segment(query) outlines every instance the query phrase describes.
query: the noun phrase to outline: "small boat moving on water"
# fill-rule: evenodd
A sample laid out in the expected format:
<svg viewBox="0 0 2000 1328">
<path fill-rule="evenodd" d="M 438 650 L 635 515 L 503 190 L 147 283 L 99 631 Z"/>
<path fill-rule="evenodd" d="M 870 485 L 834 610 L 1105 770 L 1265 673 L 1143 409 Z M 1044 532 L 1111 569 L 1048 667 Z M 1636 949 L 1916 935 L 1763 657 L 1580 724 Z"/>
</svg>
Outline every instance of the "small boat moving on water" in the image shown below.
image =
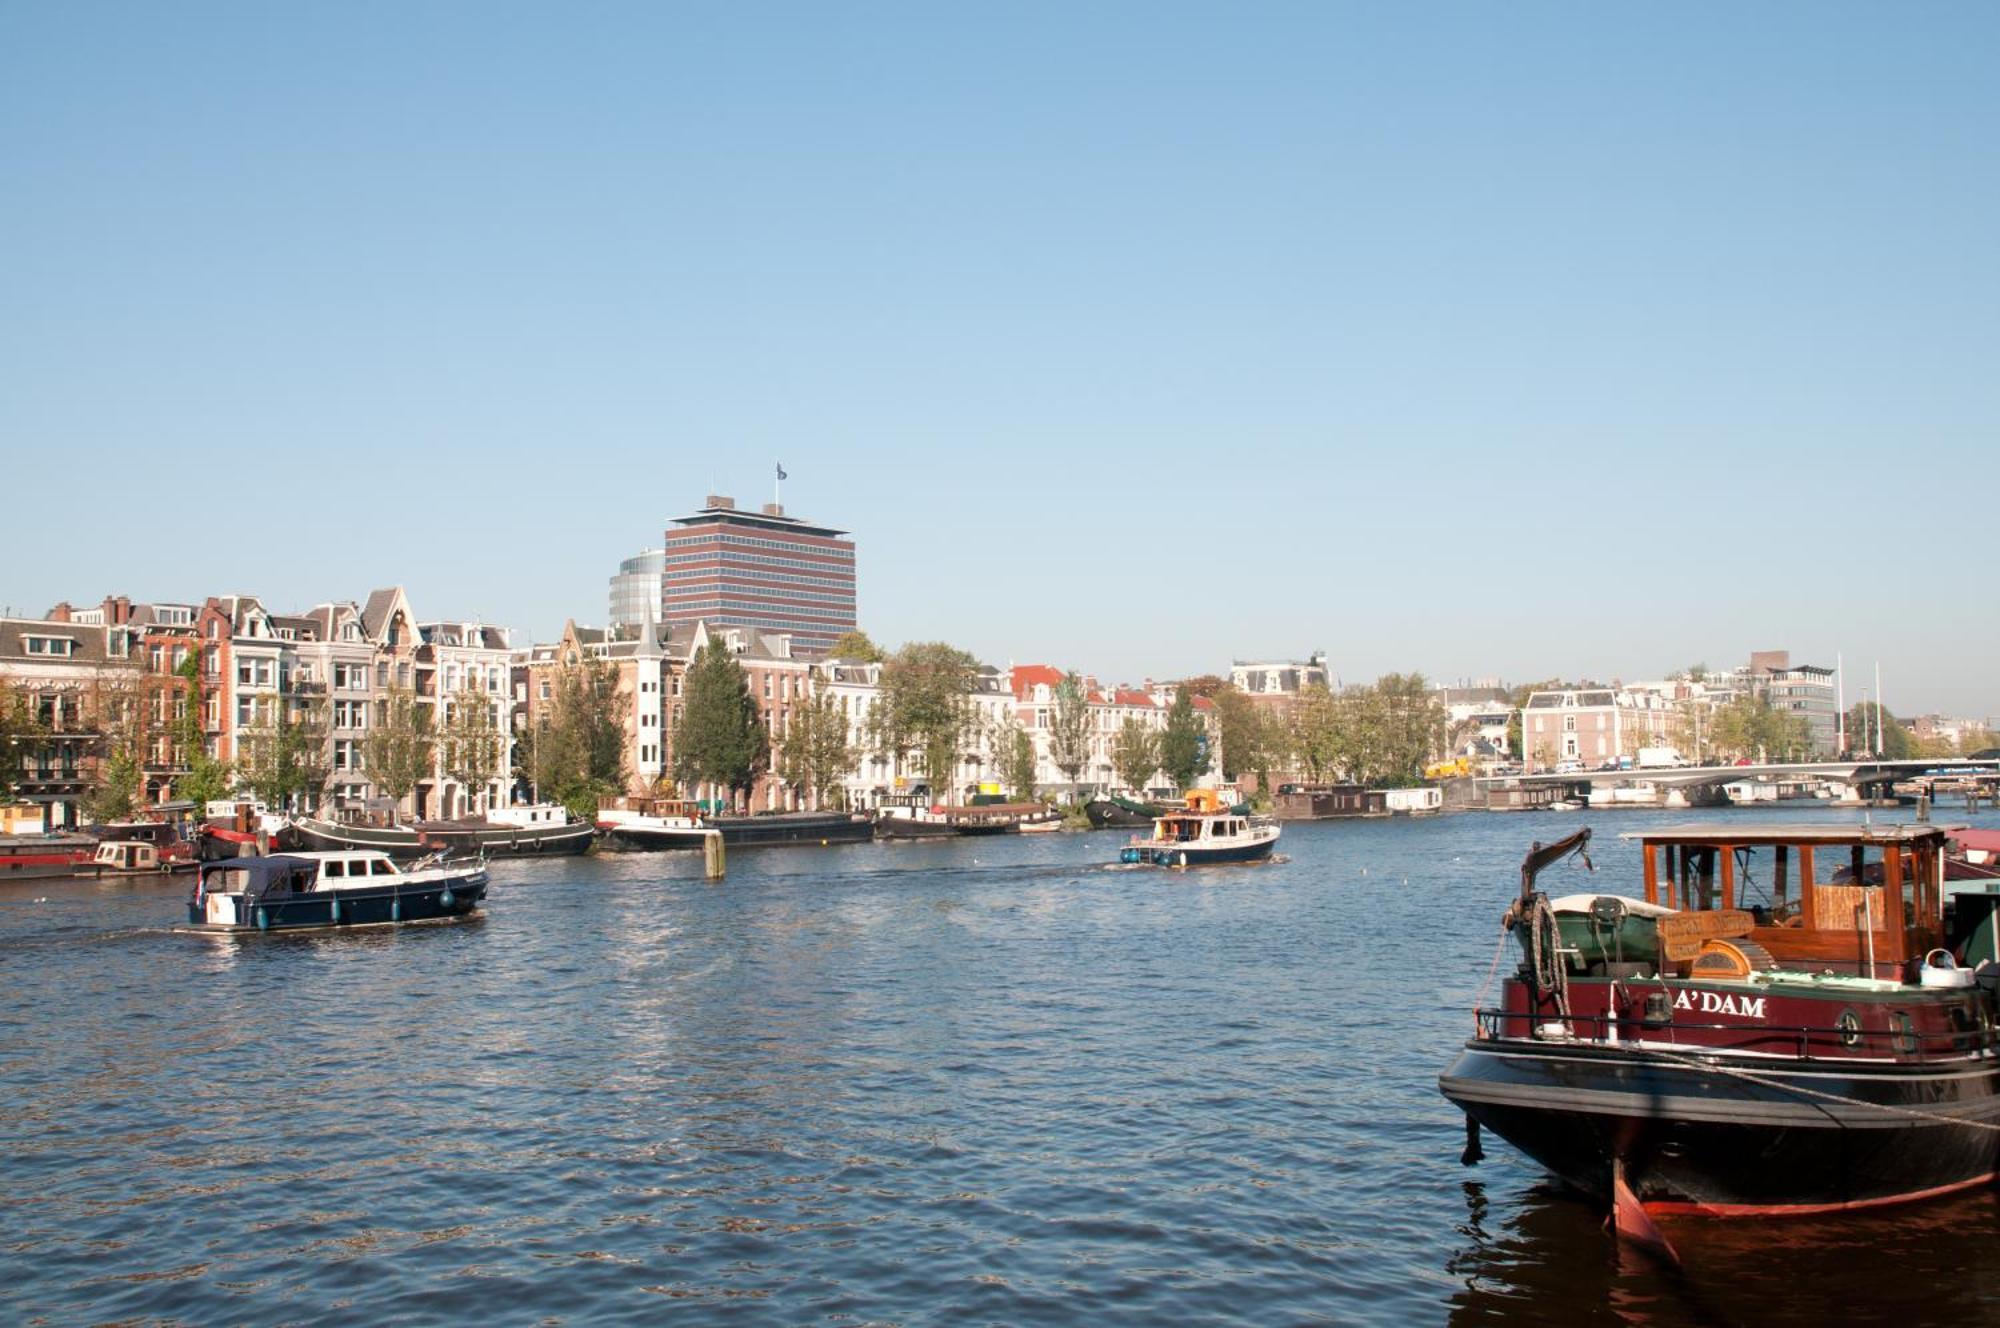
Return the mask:
<svg viewBox="0 0 2000 1328">
<path fill-rule="evenodd" d="M 1588 828 L 1525 857 L 1519 896 L 1505 918 L 1523 958 L 1496 1005 L 1476 1010 L 1476 1034 L 1440 1082 L 1440 1092 L 1468 1115 L 1467 1163 L 1479 1160 L 1478 1128 L 1491 1129 L 1570 1185 L 1609 1203 L 1621 1234 L 1664 1246 L 1647 1214 L 1776 1215 L 1825 1213 L 1924 1198 L 1991 1183 L 2000 1164 L 2000 953 L 1994 932 L 2000 894 L 1971 884 L 1944 898 L 1945 830 L 1934 826 L 1720 824 L 1640 833 L 1645 898 L 1582 894 L 1552 899 L 1537 889 L 1537 873 L 1589 844 Z"/>
<path fill-rule="evenodd" d="M 1244 808 L 1225 808 L 1218 790 L 1198 789 L 1187 792 L 1185 809 L 1168 813 L 1156 819 L 1151 837 L 1134 837 L 1120 853 L 1121 864 L 1183 867 L 1256 861 L 1270 857 L 1280 836 L 1281 827 L 1267 818 L 1253 817 Z"/>
<path fill-rule="evenodd" d="M 200 931 L 229 933 L 411 922 L 464 916 L 474 911 L 486 894 L 489 878 L 484 862 L 425 859 L 402 869 L 385 853 L 373 850 L 301 853 L 233 859 L 204 865 L 188 905 L 188 923 Z"/>
</svg>

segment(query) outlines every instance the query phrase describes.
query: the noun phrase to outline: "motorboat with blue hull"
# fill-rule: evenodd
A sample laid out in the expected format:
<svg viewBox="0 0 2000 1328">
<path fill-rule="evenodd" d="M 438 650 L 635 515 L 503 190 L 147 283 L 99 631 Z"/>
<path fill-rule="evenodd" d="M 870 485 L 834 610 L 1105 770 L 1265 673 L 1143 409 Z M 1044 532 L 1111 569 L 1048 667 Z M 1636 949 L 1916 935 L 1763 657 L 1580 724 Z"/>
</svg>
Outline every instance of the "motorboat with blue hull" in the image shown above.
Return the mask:
<svg viewBox="0 0 2000 1328">
<path fill-rule="evenodd" d="M 1994 1183 L 2000 1163 L 2000 964 L 1982 963 L 2000 894 L 1958 894 L 1947 917 L 1942 893 L 1945 833 L 1935 826 L 1723 824 L 1642 832 L 1644 897 L 1581 894 L 1552 899 L 1535 888 L 1537 873 L 1588 844 L 1589 830 L 1529 853 L 1506 924 L 1521 946 L 1520 970 L 1503 982 L 1498 1004 L 1477 1010 L 1475 1035 L 1440 1081 L 1440 1092 L 1468 1115 L 1467 1162 L 1478 1160 L 1480 1131 L 1488 1128 L 1577 1190 L 1609 1202 L 1621 1233 L 1651 1241 L 1649 1215 L 1767 1216 L 1827 1213 L 1911 1201 Z"/>
<path fill-rule="evenodd" d="M 203 865 L 188 907 L 189 926 L 202 931 L 231 933 L 406 923 L 462 917 L 475 911 L 487 893 L 489 877 L 483 861 L 424 859 L 403 868 L 382 851 L 363 850 L 301 853 L 234 859 Z"/>
<path fill-rule="evenodd" d="M 1281 827 L 1266 818 L 1252 816 L 1244 809 L 1225 806 L 1218 790 L 1196 789 L 1186 795 L 1186 808 L 1157 818 L 1151 837 L 1134 837 L 1120 853 L 1121 864 L 1180 867 L 1255 862 L 1271 857 L 1281 833 Z"/>
</svg>

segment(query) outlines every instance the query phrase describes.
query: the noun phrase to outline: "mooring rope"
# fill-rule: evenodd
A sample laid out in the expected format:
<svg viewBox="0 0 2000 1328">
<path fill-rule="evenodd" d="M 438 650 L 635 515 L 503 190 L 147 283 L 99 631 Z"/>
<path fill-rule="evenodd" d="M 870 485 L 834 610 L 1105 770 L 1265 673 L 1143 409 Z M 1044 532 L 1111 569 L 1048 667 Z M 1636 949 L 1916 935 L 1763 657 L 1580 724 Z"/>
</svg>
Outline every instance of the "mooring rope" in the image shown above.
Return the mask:
<svg viewBox="0 0 2000 1328">
<path fill-rule="evenodd" d="M 1915 1108 L 1859 1099 L 1793 1084 L 1751 1071 L 1701 1060 L 1697 1057 L 1648 1048 L 1646 1053 L 1698 1070 L 1711 1070 L 1776 1089 L 1843 1105 L 1869 1108 L 1889 1114 L 2000 1133 L 2000 1123 L 1971 1120 Z"/>
</svg>

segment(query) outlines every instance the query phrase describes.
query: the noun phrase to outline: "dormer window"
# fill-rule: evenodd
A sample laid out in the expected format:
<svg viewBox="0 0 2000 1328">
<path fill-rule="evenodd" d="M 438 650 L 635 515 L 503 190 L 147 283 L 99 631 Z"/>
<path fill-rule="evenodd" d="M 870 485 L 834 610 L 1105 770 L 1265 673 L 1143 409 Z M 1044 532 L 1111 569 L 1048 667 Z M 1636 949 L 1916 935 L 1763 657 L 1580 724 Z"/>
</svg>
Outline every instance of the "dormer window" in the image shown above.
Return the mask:
<svg viewBox="0 0 2000 1328">
<path fill-rule="evenodd" d="M 75 642 L 71 637 L 27 636 L 25 640 L 26 654 L 65 658 L 73 655 Z"/>
</svg>

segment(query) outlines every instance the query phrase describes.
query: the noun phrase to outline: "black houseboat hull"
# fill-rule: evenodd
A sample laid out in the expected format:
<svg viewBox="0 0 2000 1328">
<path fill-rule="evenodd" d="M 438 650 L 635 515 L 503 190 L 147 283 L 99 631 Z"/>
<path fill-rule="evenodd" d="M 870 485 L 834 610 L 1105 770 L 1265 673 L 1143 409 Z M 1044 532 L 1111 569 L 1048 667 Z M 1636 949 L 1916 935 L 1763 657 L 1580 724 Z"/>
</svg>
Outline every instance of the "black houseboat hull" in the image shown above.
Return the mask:
<svg viewBox="0 0 2000 1328">
<path fill-rule="evenodd" d="M 1149 828 L 1163 809 L 1147 810 L 1136 805 L 1105 799 L 1093 799 L 1085 803 L 1084 811 L 1093 829 L 1116 828 Z"/>
<path fill-rule="evenodd" d="M 299 821 L 289 829 L 298 849 L 312 851 L 377 850 L 399 860 L 410 860 L 440 851 L 461 856 L 507 857 L 581 854 L 588 850 L 596 834 L 596 826 L 586 822 L 544 827 L 522 827 L 503 825 L 442 824 L 415 828 L 349 826 L 317 821 Z"/>
<path fill-rule="evenodd" d="M 816 813 L 805 812 L 749 816 L 709 817 L 707 824 L 721 831 L 726 847 L 809 846 L 867 842 L 873 838 L 875 827 L 868 819 L 858 819 L 846 813 Z"/>
<path fill-rule="evenodd" d="M 1566 1182 L 1592 1195 L 1610 1195 L 1614 1157 L 1622 1160 L 1625 1183 L 1650 1211 L 1746 1215 L 1811 1214 L 1915 1200 L 1992 1182 L 2000 1165 L 2000 1065 L 1977 1055 L 1918 1065 L 1890 1061 L 1790 1064 L 1778 1058 L 1653 1051 L 1637 1048 L 1488 1039 L 1473 1041 L 1440 1082 L 1441 1092 L 1470 1116 Z"/>
<path fill-rule="evenodd" d="M 955 826 L 944 820 L 925 820 L 896 816 L 886 816 L 873 821 L 873 838 L 880 840 L 921 840 L 955 838 L 960 833 Z"/>
<path fill-rule="evenodd" d="M 208 922 L 199 894 L 188 905 L 189 925 L 202 931 L 222 934 L 405 923 L 462 917 L 475 911 L 487 894 L 488 882 L 484 871 L 476 875 L 446 882 L 309 892 L 261 901 L 250 908 L 248 917 L 240 923 L 225 925 Z"/>
</svg>

